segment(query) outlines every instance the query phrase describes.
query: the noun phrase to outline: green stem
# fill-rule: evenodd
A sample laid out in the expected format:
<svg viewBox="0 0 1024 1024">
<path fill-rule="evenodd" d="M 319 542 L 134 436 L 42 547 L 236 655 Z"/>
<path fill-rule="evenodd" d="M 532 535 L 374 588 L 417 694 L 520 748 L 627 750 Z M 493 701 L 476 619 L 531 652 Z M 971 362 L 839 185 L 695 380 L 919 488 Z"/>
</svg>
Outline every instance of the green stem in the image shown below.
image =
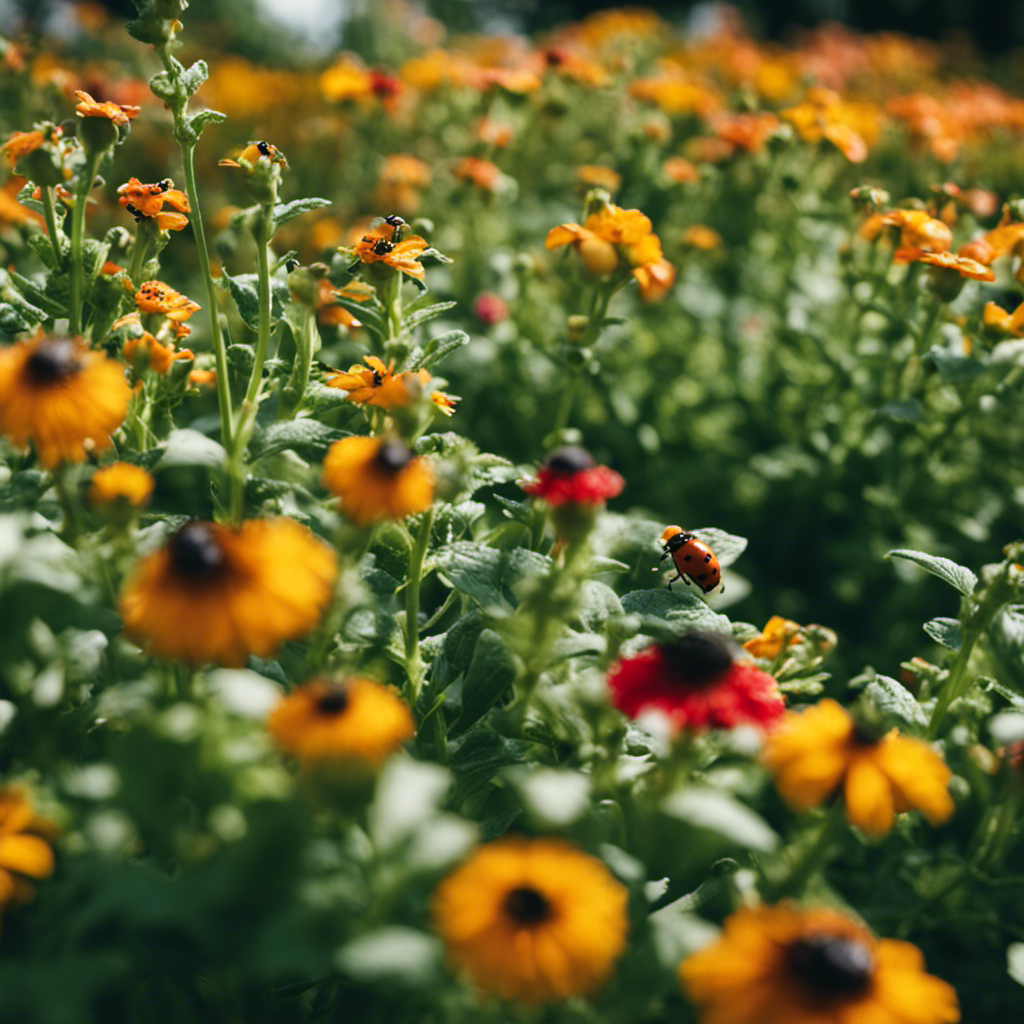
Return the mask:
<svg viewBox="0 0 1024 1024">
<path fill-rule="evenodd" d="M 68 475 L 70 470 L 68 465 L 61 465 L 54 470 L 53 479 L 55 488 L 64 519 L 61 531 L 61 537 L 68 545 L 73 546 L 78 536 L 79 526 L 78 506 L 73 494 L 72 488 L 68 487 Z"/>
<path fill-rule="evenodd" d="M 409 573 L 406 589 L 405 653 L 411 704 L 415 707 L 422 683 L 423 668 L 420 657 L 419 642 L 419 620 L 420 590 L 424 563 L 434 519 L 434 510 L 432 506 L 424 515 L 410 558 Z"/>
<path fill-rule="evenodd" d="M 272 308 L 272 300 L 268 250 L 273 222 L 273 205 L 262 205 L 260 223 L 255 235 L 258 285 L 258 327 L 255 357 L 245 398 L 246 403 L 256 404 L 262 384 L 262 374 L 268 349 L 270 335 Z"/>
<path fill-rule="evenodd" d="M 190 219 L 193 229 L 201 273 L 205 283 L 209 312 L 211 338 L 216 361 L 216 380 L 221 428 L 221 444 L 229 450 L 233 432 L 233 407 L 230 390 L 226 349 L 219 322 L 217 289 L 212 277 L 209 258 L 200 209 L 194 165 L 194 143 L 181 143 L 186 189 L 191 210 Z"/>
<path fill-rule="evenodd" d="M 808 881 L 823 868 L 834 845 L 845 827 L 845 806 L 842 800 L 837 800 L 828 811 L 817 836 L 805 850 L 785 877 L 775 884 L 766 884 L 764 894 L 766 902 L 776 902 L 786 897 L 793 896 L 803 891 Z"/>
<path fill-rule="evenodd" d="M 76 196 L 72 220 L 71 258 L 70 305 L 69 311 L 70 331 L 71 335 L 81 335 L 83 324 L 84 287 L 83 242 L 86 209 L 89 195 L 95 180 L 101 155 L 89 156 Z"/>
<path fill-rule="evenodd" d="M 140 224 L 137 230 L 135 243 L 133 247 L 132 256 L 128 272 L 128 276 L 134 288 L 138 290 L 141 284 L 141 277 L 147 251 L 149 247 L 148 229 Z"/>
<path fill-rule="evenodd" d="M 53 248 L 56 261 L 55 265 L 58 269 L 63 261 L 61 249 L 59 242 L 54 196 L 54 190 L 52 186 L 45 186 L 40 190 L 41 194 L 45 220 L 49 237 Z"/>
</svg>

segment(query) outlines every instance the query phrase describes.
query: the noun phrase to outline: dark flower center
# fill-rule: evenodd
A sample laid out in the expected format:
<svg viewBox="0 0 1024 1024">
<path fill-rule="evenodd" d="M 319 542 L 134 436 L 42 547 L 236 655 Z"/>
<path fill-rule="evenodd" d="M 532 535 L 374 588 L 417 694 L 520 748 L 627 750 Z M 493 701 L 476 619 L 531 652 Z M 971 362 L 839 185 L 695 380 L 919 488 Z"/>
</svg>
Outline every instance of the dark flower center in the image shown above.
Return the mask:
<svg viewBox="0 0 1024 1024">
<path fill-rule="evenodd" d="M 349 704 L 349 697 L 346 688 L 338 684 L 332 684 L 315 699 L 316 711 L 325 716 L 337 716 L 346 710 Z"/>
<path fill-rule="evenodd" d="M 734 662 L 729 645 L 722 637 L 712 634 L 693 632 L 658 646 L 669 669 L 685 686 L 692 687 L 708 684 L 728 671 Z"/>
<path fill-rule="evenodd" d="M 590 453 L 580 446 L 563 446 L 550 453 L 544 465 L 549 472 L 558 476 L 570 476 L 595 466 L 595 462 Z"/>
<path fill-rule="evenodd" d="M 870 722 L 862 720 L 855 720 L 851 735 L 852 742 L 858 746 L 876 746 L 887 734 L 890 728 L 879 722 Z"/>
<path fill-rule="evenodd" d="M 75 375 L 82 369 L 82 362 L 77 345 L 69 338 L 53 338 L 43 340 L 35 349 L 26 361 L 27 374 L 31 383 L 40 386 L 51 385 Z"/>
<path fill-rule="evenodd" d="M 396 474 L 409 465 L 413 458 L 413 454 L 409 447 L 399 440 L 392 439 L 382 442 L 373 460 L 376 467 L 389 474 Z"/>
<path fill-rule="evenodd" d="M 226 555 L 209 524 L 193 521 L 184 525 L 171 537 L 168 547 L 171 565 L 178 575 L 192 582 L 206 582 L 219 575 L 226 563 Z"/>
<path fill-rule="evenodd" d="M 875 963 L 872 951 L 864 942 L 854 938 L 832 935 L 811 935 L 794 941 L 787 950 L 788 967 L 800 984 L 814 995 L 822 998 L 837 997 L 857 997 L 867 992 L 871 984 Z"/>
<path fill-rule="evenodd" d="M 510 891 L 506 898 L 504 906 L 507 913 L 515 923 L 522 925 L 535 925 L 547 920 L 552 914 L 552 905 L 546 896 L 531 886 L 521 886 Z"/>
</svg>

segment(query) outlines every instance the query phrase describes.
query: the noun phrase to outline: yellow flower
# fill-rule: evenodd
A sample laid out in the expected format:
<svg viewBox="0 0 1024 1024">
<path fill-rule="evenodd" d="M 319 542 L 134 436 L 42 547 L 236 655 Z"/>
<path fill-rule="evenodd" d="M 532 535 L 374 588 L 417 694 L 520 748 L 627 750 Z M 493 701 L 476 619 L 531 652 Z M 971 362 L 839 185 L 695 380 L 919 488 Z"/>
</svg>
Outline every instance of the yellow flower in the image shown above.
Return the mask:
<svg viewBox="0 0 1024 1024">
<path fill-rule="evenodd" d="M 433 924 L 443 940 L 454 969 L 466 972 L 483 991 L 527 1003 L 540 1003 L 593 992 L 607 980 L 627 938 L 627 892 L 600 861 L 557 839 L 508 837 L 484 845 L 439 885 L 432 900 Z"/>
<path fill-rule="evenodd" d="M 403 272 L 422 281 L 425 275 L 424 267 L 418 262 L 419 257 L 428 247 L 428 243 L 420 236 L 412 235 L 401 241 L 395 242 L 395 233 L 389 225 L 385 224 L 380 227 L 373 228 L 358 241 L 354 248 L 354 254 L 362 264 L 372 264 L 381 262 L 392 268 Z"/>
<path fill-rule="evenodd" d="M 188 223 L 188 218 L 183 215 L 191 211 L 187 195 L 173 187 L 173 181 L 169 178 L 154 184 L 146 185 L 133 176 L 129 181 L 118 188 L 119 202 L 136 221 L 153 220 L 159 230 L 182 230 Z M 172 212 L 162 211 L 165 205 L 169 206 Z"/>
<path fill-rule="evenodd" d="M 953 1024 L 961 1019 L 955 992 L 949 984 L 925 972 L 923 956 L 915 945 L 900 941 L 875 938 L 862 927 L 834 910 L 823 909 L 803 911 L 787 905 L 740 909 L 726 920 L 721 939 L 683 961 L 679 969 L 681 984 L 698 1009 L 700 1024 Z"/>
<path fill-rule="evenodd" d="M 721 235 L 714 229 L 702 224 L 696 224 L 688 227 L 683 234 L 682 243 L 684 247 L 705 251 L 712 251 L 720 247 L 723 241 Z"/>
<path fill-rule="evenodd" d="M 596 276 L 606 276 L 615 271 L 623 258 L 633 267 L 645 266 L 662 259 L 660 243 L 652 231 L 651 221 L 637 209 L 626 210 L 606 202 L 587 217 L 582 226 L 574 223 L 562 224 L 550 230 L 544 243 L 548 250 L 571 244 L 576 248 L 587 270 Z"/>
<path fill-rule="evenodd" d="M 877 738 L 866 731 L 834 700 L 826 699 L 800 713 L 789 712 L 767 740 L 762 756 L 783 798 L 798 811 L 818 805 L 842 791 L 849 822 L 868 834 L 883 835 L 891 829 L 895 813 L 918 808 L 934 826 L 949 819 L 955 807 L 946 787 L 952 774 L 940 757 L 924 742 L 899 736 L 895 730 Z"/>
<path fill-rule="evenodd" d="M 194 353 L 188 349 L 176 350 L 169 345 L 164 345 L 149 332 L 143 331 L 141 335 L 127 340 L 122 349 L 123 358 L 134 367 L 135 372 L 140 374 L 148 368 L 159 374 L 166 374 L 177 359 L 194 359 Z"/>
<path fill-rule="evenodd" d="M 177 659 L 193 666 L 208 662 L 234 666 L 243 665 L 248 655 L 271 656 L 283 641 L 304 635 L 314 628 L 331 600 L 336 569 L 336 555 L 303 526 L 289 519 L 244 522 L 237 530 L 194 520 L 177 529 L 164 547 L 143 559 L 123 589 L 119 606 L 128 636 L 157 657 Z"/>
<path fill-rule="evenodd" d="M 98 102 L 88 93 L 83 90 L 76 90 L 74 94 L 79 101 L 75 108 L 79 117 L 95 117 L 106 118 L 116 125 L 127 125 L 131 119 L 135 118 L 141 110 L 140 106 L 118 104 L 111 101 Z"/>
<path fill-rule="evenodd" d="M 287 167 L 287 161 L 283 153 L 274 145 L 264 140 L 260 140 L 249 144 L 238 153 L 238 160 L 224 158 L 218 161 L 218 166 L 238 168 L 252 172 L 261 159 L 265 160 L 270 164 L 276 164 Z"/>
<path fill-rule="evenodd" d="M 995 302 L 987 302 L 983 309 L 982 317 L 984 326 L 995 334 L 1004 334 L 1016 337 L 1024 337 L 1024 302 L 1018 305 L 1016 309 L 1011 313 L 1005 310 Z"/>
<path fill-rule="evenodd" d="M 88 349 L 80 340 L 39 335 L 35 339 L 0 349 L 0 431 L 19 446 L 33 441 L 40 464 L 49 470 L 62 461 L 82 462 L 90 452 L 100 452 L 111 445 L 110 435 L 123 421 L 131 394 L 120 364 Z"/>
<path fill-rule="evenodd" d="M 34 888 L 25 878 L 42 879 L 51 875 L 54 868 L 53 852 L 44 837 L 53 835 L 53 825 L 35 814 L 22 791 L 14 786 L 0 791 L 0 907 L 13 902 L 25 902 L 34 896 Z"/>
<path fill-rule="evenodd" d="M 4 154 L 12 168 L 16 165 L 21 158 L 34 151 L 48 141 L 47 136 L 42 130 L 35 130 L 31 132 L 16 131 L 7 142 L 0 146 L 0 153 Z M 55 129 L 53 134 L 54 138 L 59 133 L 59 129 Z"/>
<path fill-rule="evenodd" d="M 768 620 L 760 636 L 754 638 L 744 643 L 744 648 L 756 658 L 773 659 L 777 657 L 784 647 L 793 643 L 800 629 L 800 624 L 776 615 Z"/>
<path fill-rule="evenodd" d="M 93 475 L 88 494 L 88 501 L 95 506 L 104 506 L 120 504 L 135 508 L 139 508 L 147 504 L 154 488 L 154 479 L 144 468 L 128 463 L 116 462 L 108 466 L 98 469 Z"/>
<path fill-rule="evenodd" d="M 432 180 L 429 166 L 411 154 L 399 153 L 386 157 L 380 171 L 375 194 L 375 198 L 378 208 L 394 210 L 407 215 L 414 213 L 418 209 L 420 201 L 420 189 L 426 186 Z"/>
<path fill-rule="evenodd" d="M 451 417 L 454 413 L 456 409 L 456 403 L 462 399 L 438 390 L 436 390 L 431 393 L 431 400 L 439 411 L 446 416 Z"/>
<path fill-rule="evenodd" d="M 612 193 L 617 192 L 622 184 L 622 175 L 615 170 L 601 165 L 580 165 L 576 171 L 576 179 L 584 188 L 601 187 Z"/>
<path fill-rule="evenodd" d="M 414 734 L 415 729 L 410 710 L 392 690 L 366 679 L 352 678 L 340 684 L 326 679 L 317 679 L 295 689 L 272 710 L 267 721 L 267 727 L 274 739 L 285 752 L 305 761 L 360 760 L 377 766 Z"/>
<path fill-rule="evenodd" d="M 348 399 L 356 403 L 372 405 L 387 409 L 404 406 L 410 403 L 416 395 L 416 388 L 425 384 L 430 380 L 430 374 L 425 370 L 403 372 L 395 376 L 393 360 L 387 367 L 377 356 L 365 356 L 366 367 L 354 364 L 347 373 L 340 372 L 328 378 L 327 386 L 348 391 Z"/>
<path fill-rule="evenodd" d="M 344 59 L 323 72 L 320 78 L 320 86 L 323 96 L 330 102 L 339 102 L 364 99 L 372 96 L 373 86 L 371 71 L 349 59 Z"/>
<path fill-rule="evenodd" d="M 335 442 L 328 451 L 324 461 L 324 480 L 329 490 L 339 498 L 345 515 L 358 525 L 367 525 L 385 518 L 398 519 L 428 509 L 433 501 L 433 474 L 427 462 L 421 457 L 414 457 L 412 451 L 400 440 L 352 436 Z"/>
</svg>

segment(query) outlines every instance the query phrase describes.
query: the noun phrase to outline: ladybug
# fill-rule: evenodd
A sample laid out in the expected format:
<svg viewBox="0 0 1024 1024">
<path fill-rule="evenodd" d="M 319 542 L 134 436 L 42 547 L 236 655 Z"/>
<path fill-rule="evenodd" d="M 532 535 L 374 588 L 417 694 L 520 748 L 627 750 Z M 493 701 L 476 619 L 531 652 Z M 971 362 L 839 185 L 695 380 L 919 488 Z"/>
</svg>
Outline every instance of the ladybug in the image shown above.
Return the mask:
<svg viewBox="0 0 1024 1024">
<path fill-rule="evenodd" d="M 691 580 L 704 592 L 708 593 L 721 583 L 721 576 L 719 560 L 709 546 L 697 538 L 695 534 L 683 530 L 678 526 L 668 526 L 662 534 L 663 550 L 662 561 L 671 556 L 678 574 L 670 579 L 668 586 L 671 591 L 673 582 L 682 579 L 688 586 Z"/>
</svg>

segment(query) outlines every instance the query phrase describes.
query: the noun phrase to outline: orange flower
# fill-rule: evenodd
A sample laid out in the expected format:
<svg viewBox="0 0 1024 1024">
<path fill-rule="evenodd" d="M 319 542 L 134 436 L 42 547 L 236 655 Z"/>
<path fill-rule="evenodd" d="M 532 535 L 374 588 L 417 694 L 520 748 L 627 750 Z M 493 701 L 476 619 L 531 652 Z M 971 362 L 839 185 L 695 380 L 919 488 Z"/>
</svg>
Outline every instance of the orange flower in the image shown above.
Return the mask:
<svg viewBox="0 0 1024 1024">
<path fill-rule="evenodd" d="M 142 108 L 138 106 L 117 104 L 111 101 L 98 102 L 88 93 L 83 90 L 76 90 L 74 95 L 79 101 L 75 109 L 79 117 L 100 117 L 108 119 L 117 126 L 124 126 L 137 116 Z"/>
<path fill-rule="evenodd" d="M 194 359 L 194 353 L 188 349 L 175 350 L 172 346 L 163 344 L 149 332 L 144 331 L 140 336 L 128 339 L 122 348 L 122 356 L 140 374 L 148 368 L 161 375 L 166 374 L 175 360 Z"/>
<path fill-rule="evenodd" d="M 387 367 L 377 356 L 364 356 L 367 366 L 353 365 L 348 372 L 340 372 L 327 379 L 328 386 L 347 391 L 349 400 L 361 404 L 373 405 L 386 409 L 407 405 L 414 399 L 418 385 L 422 386 L 430 380 L 430 375 L 425 369 L 415 372 L 409 371 L 395 375 L 393 360 Z"/>
<path fill-rule="evenodd" d="M 649 264 L 635 268 L 632 272 L 638 283 L 640 296 L 643 301 L 649 303 L 661 301 L 669 292 L 675 280 L 676 274 L 675 268 L 666 259 L 662 258 Z"/>
<path fill-rule="evenodd" d="M 994 302 L 988 302 L 984 307 L 982 316 L 984 326 L 994 333 L 1009 335 L 1015 337 L 1024 337 L 1024 301 L 1020 304 L 1014 312 L 1010 313 Z"/>
<path fill-rule="evenodd" d="M 497 192 L 500 186 L 502 175 L 498 167 L 491 162 L 472 156 L 467 156 L 459 161 L 453 168 L 453 173 L 456 178 L 487 192 Z"/>
<path fill-rule="evenodd" d="M 932 253 L 922 252 L 916 257 L 917 261 L 932 266 L 957 271 L 960 275 L 974 280 L 989 281 L 995 280 L 995 275 L 992 270 L 971 258 L 949 252 Z"/>
<path fill-rule="evenodd" d="M 587 270 L 596 276 L 606 276 L 617 270 L 622 256 L 633 266 L 643 266 L 661 259 L 660 243 L 652 231 L 651 221 L 637 209 L 628 210 L 606 203 L 587 217 L 583 225 L 568 223 L 551 228 L 544 244 L 548 250 L 572 244 L 579 253 Z"/>
<path fill-rule="evenodd" d="M 218 166 L 238 168 L 252 171 L 260 159 L 286 167 L 287 161 L 283 153 L 275 146 L 263 139 L 249 144 L 238 154 L 238 160 L 224 158 L 218 161 Z"/>
<path fill-rule="evenodd" d="M 678 184 L 691 183 L 699 180 L 699 172 L 694 164 L 682 157 L 674 156 L 666 159 L 662 165 L 662 170 L 665 176 L 671 181 Z"/>
<path fill-rule="evenodd" d="M 420 190 L 431 181 L 431 173 L 428 165 L 410 154 L 400 153 L 386 157 L 379 173 L 375 196 L 378 207 L 410 214 L 418 209 L 420 201 Z"/>
<path fill-rule="evenodd" d="M 446 416 L 450 417 L 454 414 L 456 407 L 456 403 L 461 400 L 458 397 L 436 390 L 431 393 L 431 400 L 439 411 Z"/>
<path fill-rule="evenodd" d="M 148 503 L 155 486 L 154 478 L 142 467 L 124 462 L 116 462 L 95 471 L 88 492 L 88 501 L 94 506 L 123 506 L 129 508 L 140 508 Z"/>
<path fill-rule="evenodd" d="M 949 250 L 952 242 L 952 234 L 950 228 L 942 221 L 931 217 L 926 211 L 898 209 L 882 215 L 882 225 L 900 228 L 900 245 L 893 257 L 897 262 L 910 262 L 916 260 L 922 252 L 945 252 Z"/>
<path fill-rule="evenodd" d="M 341 326 L 347 328 L 355 328 L 363 325 L 349 310 L 335 302 L 337 296 L 342 296 L 364 302 L 364 298 L 352 294 L 350 289 L 338 289 L 326 278 L 321 278 L 316 281 L 314 303 L 318 323 L 325 326 Z"/>
<path fill-rule="evenodd" d="M 682 246 L 703 251 L 712 251 L 722 246 L 722 237 L 717 231 L 705 225 L 697 224 L 687 228 L 682 237 Z"/>
<path fill-rule="evenodd" d="M 182 230 L 188 223 L 188 218 L 183 215 L 191 211 L 187 196 L 179 190 L 173 188 L 173 182 L 169 177 L 155 184 L 145 185 L 133 176 L 129 181 L 118 188 L 119 202 L 138 222 L 154 219 L 159 230 Z M 163 205 L 169 206 L 173 212 L 163 212 Z"/>
<path fill-rule="evenodd" d="M 581 165 L 576 172 L 576 180 L 585 188 L 598 187 L 603 188 L 612 193 L 618 191 L 622 184 L 622 175 L 613 169 L 600 165 Z"/>
<path fill-rule="evenodd" d="M 150 280 L 142 284 L 134 297 L 138 309 L 145 313 L 160 313 L 176 323 L 181 324 L 202 307 L 197 303 L 157 280 Z"/>
<path fill-rule="evenodd" d="M 399 242 L 394 241 L 395 234 L 388 225 L 371 229 L 354 247 L 354 254 L 362 264 L 372 264 L 382 262 L 387 266 L 421 280 L 425 278 L 425 270 L 418 260 L 419 256 L 428 248 L 428 243 L 420 236 L 412 235 Z"/>
<path fill-rule="evenodd" d="M 7 142 L 0 146 L 0 152 L 6 156 L 9 165 L 13 168 L 20 159 L 32 152 L 47 141 L 46 135 L 40 130 L 29 132 L 15 132 Z"/>
</svg>

